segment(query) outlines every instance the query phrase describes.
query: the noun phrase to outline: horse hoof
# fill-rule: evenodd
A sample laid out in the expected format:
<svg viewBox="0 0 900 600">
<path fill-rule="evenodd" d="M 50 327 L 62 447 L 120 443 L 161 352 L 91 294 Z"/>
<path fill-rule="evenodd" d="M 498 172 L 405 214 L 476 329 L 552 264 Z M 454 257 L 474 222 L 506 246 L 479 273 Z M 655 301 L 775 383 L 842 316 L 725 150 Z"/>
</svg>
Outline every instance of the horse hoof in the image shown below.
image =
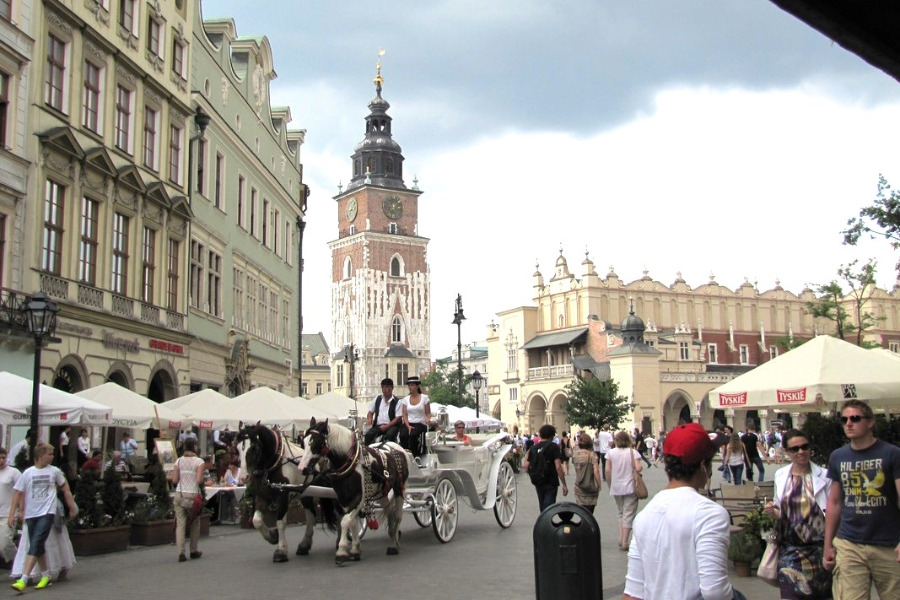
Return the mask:
<svg viewBox="0 0 900 600">
<path fill-rule="evenodd" d="M 288 558 L 286 552 L 276 551 L 273 556 L 273 563 L 281 563 L 288 562 Z"/>
<path fill-rule="evenodd" d="M 305 556 L 309 554 L 310 550 L 310 548 L 306 547 L 298 547 L 296 551 L 296 555 L 299 556 Z"/>
<path fill-rule="evenodd" d="M 388 547 L 386 553 L 388 555 L 396 555 L 400 554 L 398 549 L 393 547 Z"/>
<path fill-rule="evenodd" d="M 339 566 L 343 565 L 351 560 L 349 556 L 336 556 L 335 559 L 335 563 Z"/>
<path fill-rule="evenodd" d="M 351 561 L 358 562 L 361 560 L 361 554 L 359 553 L 352 553 L 349 555 Z"/>
</svg>

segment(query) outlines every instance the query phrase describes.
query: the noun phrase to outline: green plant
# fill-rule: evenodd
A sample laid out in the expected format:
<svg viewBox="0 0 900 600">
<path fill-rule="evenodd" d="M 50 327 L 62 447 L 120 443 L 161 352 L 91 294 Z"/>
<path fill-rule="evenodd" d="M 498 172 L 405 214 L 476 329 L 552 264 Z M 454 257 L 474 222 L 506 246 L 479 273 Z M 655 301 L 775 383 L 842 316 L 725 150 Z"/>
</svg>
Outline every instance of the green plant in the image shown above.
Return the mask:
<svg viewBox="0 0 900 600">
<path fill-rule="evenodd" d="M 76 481 L 74 487 L 74 500 L 78 508 L 78 515 L 70 524 L 75 529 L 88 529 L 100 527 L 103 519 L 103 505 L 99 495 L 100 483 L 94 471 L 83 471 Z"/>
<path fill-rule="evenodd" d="M 740 531 L 732 534 L 728 552 L 728 558 L 733 561 L 738 562 L 752 563 L 757 558 L 763 555 L 764 547 L 764 543 L 760 537 L 743 529 Z"/>
<path fill-rule="evenodd" d="M 116 471 L 115 466 L 111 460 L 103 472 L 102 480 L 101 493 L 104 512 L 108 518 L 108 522 L 104 526 L 120 525 L 128 522 L 130 515 L 126 515 L 125 504 L 125 494 L 121 484 L 122 480 L 121 475 Z"/>
<path fill-rule="evenodd" d="M 173 518 L 173 510 L 169 507 L 160 504 L 155 496 L 150 495 L 140 500 L 134 507 L 131 517 L 132 522 L 137 523 L 145 523 Z"/>
<path fill-rule="evenodd" d="M 746 532 L 759 538 L 761 538 L 762 533 L 768 531 L 775 529 L 776 523 L 769 515 L 765 513 L 762 507 L 758 507 L 747 514 L 742 524 L 742 532 Z"/>
<path fill-rule="evenodd" d="M 149 480 L 148 493 L 149 497 L 153 498 L 153 503 L 158 513 L 163 514 L 158 519 L 165 519 L 172 518 L 174 514 L 173 504 L 169 492 L 169 483 L 165 472 L 161 463 L 157 461 L 147 467 L 146 473 Z"/>
</svg>

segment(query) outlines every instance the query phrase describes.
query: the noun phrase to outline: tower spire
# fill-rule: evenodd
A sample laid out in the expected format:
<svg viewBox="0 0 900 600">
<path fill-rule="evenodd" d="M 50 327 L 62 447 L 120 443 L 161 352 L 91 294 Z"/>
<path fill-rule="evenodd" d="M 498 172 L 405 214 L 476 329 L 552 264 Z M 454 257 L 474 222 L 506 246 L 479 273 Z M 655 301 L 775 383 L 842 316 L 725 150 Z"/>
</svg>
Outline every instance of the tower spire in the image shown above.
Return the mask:
<svg viewBox="0 0 900 600">
<path fill-rule="evenodd" d="M 379 57 L 376 64 L 376 75 L 373 80 L 375 84 L 376 88 L 376 95 L 380 98 L 384 80 L 381 74 L 382 65 L 381 64 L 381 59 L 386 53 L 384 49 L 380 47 L 378 53 Z"/>
</svg>

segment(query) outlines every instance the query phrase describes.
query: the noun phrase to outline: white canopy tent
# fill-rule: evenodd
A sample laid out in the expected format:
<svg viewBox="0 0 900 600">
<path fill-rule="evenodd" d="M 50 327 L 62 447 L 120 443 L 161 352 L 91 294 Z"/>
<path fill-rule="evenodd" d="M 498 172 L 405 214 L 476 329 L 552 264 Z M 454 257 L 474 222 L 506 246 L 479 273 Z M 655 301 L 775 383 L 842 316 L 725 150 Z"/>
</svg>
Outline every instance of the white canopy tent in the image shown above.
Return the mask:
<svg viewBox="0 0 900 600">
<path fill-rule="evenodd" d="M 208 388 L 203 390 L 164 402 L 160 405 L 169 408 L 182 415 L 202 429 L 220 429 L 227 425 L 232 428 L 237 428 L 238 421 L 230 415 L 233 408 L 232 399 L 214 390 Z"/>
<path fill-rule="evenodd" d="M 802 407 L 806 410 L 854 398 L 868 401 L 873 406 L 900 406 L 900 370 L 896 359 L 829 336 L 819 336 L 709 392 L 710 405 L 714 408 L 779 408 L 786 411 L 791 407 Z"/>
<path fill-rule="evenodd" d="M 431 408 L 432 416 L 435 420 L 441 408 L 445 408 L 451 425 L 457 421 L 463 421 L 468 429 L 478 427 L 490 429 L 506 429 L 506 424 L 494 418 L 487 413 L 476 414 L 475 409 L 467 407 L 459 407 L 451 405 L 444 405 L 437 403 L 431 403 Z"/>
<path fill-rule="evenodd" d="M 304 429 L 308 426 L 311 417 L 318 419 L 337 418 L 336 414 L 312 404 L 300 398 L 292 398 L 269 387 L 259 387 L 231 399 L 232 407 L 230 415 L 238 421 L 242 421 L 246 423 L 254 423 L 258 421 L 267 426 L 278 425 L 281 429 L 288 430 L 293 428 Z"/>
<path fill-rule="evenodd" d="M 301 399 L 302 401 L 316 408 L 338 416 L 341 420 L 347 420 L 351 409 L 355 408 L 360 418 L 364 420 L 367 410 L 367 403 L 358 401 L 335 392 L 328 392 L 308 400 Z"/>
<path fill-rule="evenodd" d="M 114 427 L 123 427 L 144 430 L 151 428 L 163 430 L 168 429 L 179 429 L 190 426 L 190 421 L 186 420 L 182 414 L 168 407 L 153 401 L 113 382 L 108 382 L 98 386 L 77 392 L 76 396 L 99 402 L 112 408 L 114 413 L 110 425 Z"/>
<path fill-rule="evenodd" d="M 112 419 L 113 411 L 109 406 L 41 384 L 39 400 L 39 426 L 53 426 L 69 424 L 108 425 Z M 33 385 L 31 380 L 3 371 L 0 375 L 0 425 L 29 425 L 31 412 Z"/>
</svg>

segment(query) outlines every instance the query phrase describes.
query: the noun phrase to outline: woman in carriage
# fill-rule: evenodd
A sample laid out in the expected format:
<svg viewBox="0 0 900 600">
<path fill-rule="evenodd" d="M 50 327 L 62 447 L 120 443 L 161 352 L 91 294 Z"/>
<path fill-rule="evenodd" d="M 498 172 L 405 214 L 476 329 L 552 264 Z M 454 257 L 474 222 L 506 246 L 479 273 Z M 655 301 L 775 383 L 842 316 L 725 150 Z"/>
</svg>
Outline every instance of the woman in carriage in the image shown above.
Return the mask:
<svg viewBox="0 0 900 600">
<path fill-rule="evenodd" d="M 421 383 L 418 376 L 412 376 L 407 379 L 409 394 L 402 401 L 403 425 L 400 431 L 400 444 L 417 458 L 424 454 L 424 435 L 427 431 L 431 418 L 431 410 L 429 397 L 421 392 Z"/>
</svg>

